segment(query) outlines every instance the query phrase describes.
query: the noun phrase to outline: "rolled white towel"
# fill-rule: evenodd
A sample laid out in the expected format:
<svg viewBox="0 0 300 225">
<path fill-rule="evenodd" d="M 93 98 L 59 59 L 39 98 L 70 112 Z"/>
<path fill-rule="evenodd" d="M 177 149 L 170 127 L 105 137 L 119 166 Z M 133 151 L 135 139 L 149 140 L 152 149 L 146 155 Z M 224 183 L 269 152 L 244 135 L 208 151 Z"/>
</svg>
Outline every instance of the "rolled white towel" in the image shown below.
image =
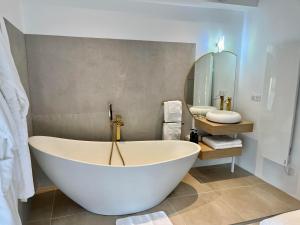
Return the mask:
<svg viewBox="0 0 300 225">
<path fill-rule="evenodd" d="M 202 140 L 204 143 L 211 147 L 215 149 L 221 149 L 238 147 L 242 147 L 242 141 L 239 139 L 235 139 L 225 135 L 222 135 L 218 136 L 211 136 L 203 137 Z"/>
<path fill-rule="evenodd" d="M 182 102 L 177 100 L 175 101 L 170 101 L 164 102 L 164 122 L 181 122 L 182 120 Z"/>
<path fill-rule="evenodd" d="M 210 111 L 216 110 L 216 107 L 210 106 L 191 106 L 189 109 L 192 114 L 195 115 L 206 116 L 206 114 Z"/>
</svg>

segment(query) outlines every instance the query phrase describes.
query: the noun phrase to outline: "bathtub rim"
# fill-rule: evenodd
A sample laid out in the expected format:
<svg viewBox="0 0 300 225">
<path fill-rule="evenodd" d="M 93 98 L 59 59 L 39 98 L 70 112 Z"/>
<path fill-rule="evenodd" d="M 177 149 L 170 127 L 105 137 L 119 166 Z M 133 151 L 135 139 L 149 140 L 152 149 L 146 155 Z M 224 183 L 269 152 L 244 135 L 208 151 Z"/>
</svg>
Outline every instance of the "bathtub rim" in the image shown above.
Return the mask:
<svg viewBox="0 0 300 225">
<path fill-rule="evenodd" d="M 78 163 L 85 164 L 93 166 L 98 166 L 110 168 L 131 168 L 144 167 L 153 166 L 161 164 L 175 161 L 190 157 L 196 154 L 199 154 L 201 150 L 201 146 L 198 144 L 191 142 L 183 140 L 156 140 L 136 141 L 123 141 L 126 142 L 140 142 L 138 143 L 147 142 L 187 142 L 192 145 L 197 146 L 197 153 L 196 151 L 190 154 L 188 154 L 182 157 L 169 160 L 165 160 L 154 163 L 150 163 L 138 165 L 131 165 L 127 166 L 127 165 L 123 166 L 119 165 L 107 165 L 94 163 L 81 161 L 60 156 L 53 154 L 51 154 L 42 150 L 38 149 L 30 144 L 30 139 L 34 138 L 35 137 L 39 137 L 48 138 L 48 137 L 52 138 L 68 140 L 74 141 L 87 142 L 99 142 L 99 143 L 103 142 L 107 143 L 111 143 L 111 141 L 92 141 L 82 140 L 62 138 L 50 136 L 36 135 L 37 136 L 32 136 L 28 138 L 28 145 L 36 150 L 47 155 L 61 159 L 70 161 Z M 32 152 L 31 147 L 30 149 Z"/>
</svg>

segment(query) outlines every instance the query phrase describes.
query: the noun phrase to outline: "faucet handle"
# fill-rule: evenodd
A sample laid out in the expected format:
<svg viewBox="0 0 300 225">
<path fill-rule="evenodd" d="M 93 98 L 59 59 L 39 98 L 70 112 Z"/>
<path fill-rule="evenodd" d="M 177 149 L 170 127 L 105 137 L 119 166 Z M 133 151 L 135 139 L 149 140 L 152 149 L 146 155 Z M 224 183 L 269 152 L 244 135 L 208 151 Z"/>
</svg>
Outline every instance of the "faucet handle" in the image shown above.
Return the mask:
<svg viewBox="0 0 300 225">
<path fill-rule="evenodd" d="M 116 115 L 116 117 L 115 121 L 118 126 L 124 126 L 124 121 L 123 123 L 122 116 L 120 115 Z"/>
</svg>

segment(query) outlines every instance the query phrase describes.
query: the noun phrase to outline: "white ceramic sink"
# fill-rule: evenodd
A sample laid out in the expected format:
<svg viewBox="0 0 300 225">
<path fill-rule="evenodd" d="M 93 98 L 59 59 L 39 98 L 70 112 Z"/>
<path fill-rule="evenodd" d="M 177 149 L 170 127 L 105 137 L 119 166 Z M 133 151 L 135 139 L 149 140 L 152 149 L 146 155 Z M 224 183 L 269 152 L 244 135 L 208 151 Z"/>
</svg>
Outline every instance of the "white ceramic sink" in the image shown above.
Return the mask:
<svg viewBox="0 0 300 225">
<path fill-rule="evenodd" d="M 224 123 L 228 124 L 239 123 L 241 120 L 241 116 L 239 113 L 231 111 L 219 110 L 212 110 L 214 111 L 209 111 L 206 115 L 206 119 L 213 122 L 220 123 Z"/>
<path fill-rule="evenodd" d="M 190 108 L 190 112 L 194 115 L 199 115 L 206 116 L 206 114 L 210 111 L 216 110 L 216 107 L 210 106 L 191 106 Z"/>
</svg>

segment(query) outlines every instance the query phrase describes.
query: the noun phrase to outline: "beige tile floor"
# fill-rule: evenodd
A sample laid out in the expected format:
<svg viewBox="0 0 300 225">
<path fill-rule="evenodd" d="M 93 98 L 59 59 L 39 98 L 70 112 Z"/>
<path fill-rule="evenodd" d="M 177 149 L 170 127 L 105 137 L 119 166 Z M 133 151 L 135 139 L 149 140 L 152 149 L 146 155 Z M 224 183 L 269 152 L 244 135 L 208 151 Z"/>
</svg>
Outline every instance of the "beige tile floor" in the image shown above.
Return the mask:
<svg viewBox="0 0 300 225">
<path fill-rule="evenodd" d="M 247 221 L 253 221 L 248 223 L 254 225 L 253 220 L 297 209 L 300 209 L 300 202 L 296 200 L 288 195 L 238 167 L 235 173 L 231 175 L 229 165 L 219 165 L 215 166 L 196 168 L 192 169 L 169 197 L 159 205 L 151 209 L 138 214 L 143 214 L 162 210 L 166 212 L 172 221 L 174 225 L 225 225 L 238 223 L 247 224 Z M 31 208 L 28 220 L 26 225 L 114 225 L 118 216 L 103 216 L 94 214 L 86 211 L 67 197 L 61 192 L 57 190 L 43 193 L 37 195 L 32 199 Z"/>
</svg>

